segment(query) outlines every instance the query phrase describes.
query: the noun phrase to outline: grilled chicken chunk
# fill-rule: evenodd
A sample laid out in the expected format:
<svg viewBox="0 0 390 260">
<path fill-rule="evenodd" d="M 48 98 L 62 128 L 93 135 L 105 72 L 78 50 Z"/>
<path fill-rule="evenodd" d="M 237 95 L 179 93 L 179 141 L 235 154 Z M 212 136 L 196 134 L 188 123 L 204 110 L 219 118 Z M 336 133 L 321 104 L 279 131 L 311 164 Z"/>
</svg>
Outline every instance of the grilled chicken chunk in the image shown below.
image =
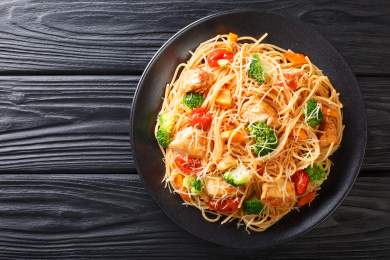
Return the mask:
<svg viewBox="0 0 390 260">
<path fill-rule="evenodd" d="M 259 122 L 266 122 L 268 126 L 269 125 L 274 126 L 272 127 L 277 127 L 280 125 L 280 121 L 277 113 L 274 108 L 265 101 L 264 100 L 260 102 L 260 99 L 255 99 L 253 100 L 248 102 L 244 104 L 242 109 L 243 113 L 242 115 L 243 119 L 249 122 L 250 123 Z"/>
<path fill-rule="evenodd" d="M 323 133 L 321 135 L 319 139 L 320 145 L 321 147 L 325 147 L 331 145 L 332 143 L 336 144 L 337 142 L 337 132 L 336 119 L 330 116 L 329 117 L 325 117 L 325 119 L 323 123 L 323 130 L 322 128 Z"/>
<path fill-rule="evenodd" d="M 199 129 L 197 129 L 192 127 L 188 127 L 183 129 L 176 133 L 175 137 L 169 145 L 169 148 L 173 149 L 179 153 L 184 155 L 188 155 L 197 158 L 201 158 L 205 155 L 206 151 L 207 143 L 205 132 Z"/>
<path fill-rule="evenodd" d="M 220 198 L 228 195 L 232 196 L 236 196 L 240 191 L 239 189 L 229 184 L 221 177 L 213 177 L 209 176 L 211 177 L 206 177 L 205 182 L 205 188 L 208 195 L 213 198 Z"/>
<path fill-rule="evenodd" d="M 270 183 L 265 183 L 262 185 L 262 189 L 261 200 L 266 204 L 270 206 L 277 207 L 283 207 L 290 206 L 293 201 L 294 203 L 295 199 L 295 187 L 293 183 L 289 181 L 288 180 L 285 184 L 285 180 L 279 180 L 281 181 Z M 286 185 L 285 189 L 284 190 L 283 186 Z"/>
<path fill-rule="evenodd" d="M 199 93 L 206 94 L 209 90 L 214 81 L 214 78 L 212 73 L 199 68 L 195 68 L 197 69 L 192 69 L 187 71 L 185 74 L 184 84 L 185 88 L 185 92 L 195 92 Z"/>
</svg>

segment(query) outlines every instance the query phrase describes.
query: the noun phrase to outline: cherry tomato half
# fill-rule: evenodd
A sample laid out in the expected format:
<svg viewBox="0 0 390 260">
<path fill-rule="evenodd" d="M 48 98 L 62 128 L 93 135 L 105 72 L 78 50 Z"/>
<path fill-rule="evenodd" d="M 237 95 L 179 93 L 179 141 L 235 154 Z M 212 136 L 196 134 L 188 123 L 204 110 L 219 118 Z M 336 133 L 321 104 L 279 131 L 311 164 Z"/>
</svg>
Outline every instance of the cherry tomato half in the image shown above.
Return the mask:
<svg viewBox="0 0 390 260">
<path fill-rule="evenodd" d="M 194 175 L 198 172 L 200 167 L 201 167 L 201 162 L 200 160 L 195 158 L 189 157 L 187 159 L 180 155 L 181 154 L 177 155 L 174 161 L 175 163 L 182 172 L 189 175 Z"/>
<path fill-rule="evenodd" d="M 233 61 L 234 53 L 229 51 L 225 49 L 217 49 L 210 53 L 207 57 L 207 62 L 210 67 L 219 67 L 218 60 L 225 59 L 231 62 Z"/>
<path fill-rule="evenodd" d="M 239 203 L 240 199 L 238 198 L 229 198 L 227 199 L 221 199 L 217 200 L 213 199 L 209 201 L 208 205 L 210 210 L 212 210 L 223 213 L 231 213 L 235 212 L 238 208 Z"/>
<path fill-rule="evenodd" d="M 212 122 L 212 115 L 208 112 L 207 108 L 202 107 L 198 108 L 192 109 L 190 122 L 191 126 L 195 127 L 199 129 L 206 130 L 206 131 L 209 130 L 210 127 Z"/>
<path fill-rule="evenodd" d="M 305 171 L 301 170 L 299 171 L 297 171 L 292 177 L 293 182 L 294 180 L 296 193 L 298 195 L 301 195 L 305 193 L 309 182 L 309 177 L 307 173 Z"/>
</svg>

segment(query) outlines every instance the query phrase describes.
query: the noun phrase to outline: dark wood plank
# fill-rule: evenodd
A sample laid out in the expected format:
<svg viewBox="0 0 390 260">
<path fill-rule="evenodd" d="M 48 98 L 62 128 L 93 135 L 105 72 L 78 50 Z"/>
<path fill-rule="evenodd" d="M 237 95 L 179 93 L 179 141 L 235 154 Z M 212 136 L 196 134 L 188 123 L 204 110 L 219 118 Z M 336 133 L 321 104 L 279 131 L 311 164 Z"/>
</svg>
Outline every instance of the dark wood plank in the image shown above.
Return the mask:
<svg viewBox="0 0 390 260">
<path fill-rule="evenodd" d="M 40 172 L 44 171 L 67 172 L 77 171 L 97 173 L 120 172 L 135 172 L 133 164 L 129 142 L 129 116 L 132 99 L 138 77 L 103 77 L 88 76 L 64 77 L 60 76 L 52 77 L 43 77 L 0 77 L 0 168 L 1 172 L 10 171 L 19 172 L 20 170 Z"/>
<path fill-rule="evenodd" d="M 367 145 L 364 164 L 363 165 L 363 169 L 382 170 L 389 169 L 390 165 L 390 90 L 389 86 L 390 82 L 390 78 L 363 77 L 358 79 L 365 100 L 368 122 L 368 134 Z"/>
<path fill-rule="evenodd" d="M 115 74 L 142 71 L 153 54 L 167 39 L 184 26 L 202 17 L 213 13 L 235 9 L 246 8 L 283 14 L 294 17 L 322 32 L 346 58 L 356 73 L 365 74 L 390 74 L 390 49 L 385 47 L 390 44 L 390 2 L 378 0 L 366 1 L 311 1 L 307 0 L 259 1 L 199 1 L 191 2 L 180 0 L 173 3 L 166 0 L 153 1 L 109 0 L 96 1 L 92 0 L 79 1 L 75 0 L 5 0 L 0 3 L 0 72 L 4 75 L 11 73 L 70 73 L 74 74 L 103 73 Z"/>
<path fill-rule="evenodd" d="M 299 239 L 280 246 L 275 250 L 248 253 L 221 247 L 193 237 L 174 225 L 160 210 L 146 193 L 137 175 L 0 175 L 0 258 L 22 258 L 35 259 L 48 258 L 65 259 L 86 257 L 140 259 L 155 257 L 166 259 L 201 259 L 209 257 L 250 256 L 254 259 L 261 256 L 270 259 L 344 259 L 357 258 L 384 259 L 390 256 L 389 246 L 390 236 L 390 195 L 388 191 L 390 177 L 360 177 L 346 200 L 330 219 Z"/>
<path fill-rule="evenodd" d="M 135 173 L 129 139 L 129 112 L 138 77 L 132 76 L 38 76 L 34 77 L 0 77 L 0 171 L 5 172 L 70 172 L 75 171 L 79 173 L 116 173 L 131 172 Z M 390 126 L 390 91 L 387 87 L 390 83 L 390 78 L 384 78 L 360 77 L 359 79 L 365 98 L 367 106 L 369 129 L 369 136 L 365 162 L 363 168 L 368 170 L 390 169 L 390 134 L 388 130 Z"/>
</svg>

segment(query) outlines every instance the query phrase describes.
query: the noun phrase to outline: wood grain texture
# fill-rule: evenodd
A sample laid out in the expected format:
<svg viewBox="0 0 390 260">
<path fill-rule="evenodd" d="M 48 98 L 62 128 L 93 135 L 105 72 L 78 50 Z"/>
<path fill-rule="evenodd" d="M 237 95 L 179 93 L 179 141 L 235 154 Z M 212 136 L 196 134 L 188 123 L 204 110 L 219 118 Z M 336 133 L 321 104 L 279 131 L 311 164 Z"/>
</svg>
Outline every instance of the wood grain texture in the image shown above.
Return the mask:
<svg viewBox="0 0 390 260">
<path fill-rule="evenodd" d="M 133 96 L 138 80 L 138 76 L 61 76 L 9 77 L 0 77 L 0 172 L 44 172 L 109 173 L 135 173 L 131 149 L 129 142 L 129 113 Z M 359 77 L 359 81 L 365 97 L 368 115 L 369 135 L 365 161 L 363 170 L 384 170 L 390 168 L 390 106 L 390 89 L 386 87 L 390 84 L 390 78 Z"/>
<path fill-rule="evenodd" d="M 173 34 L 186 25 L 204 16 L 218 12 L 236 9 L 248 8 L 262 11 L 279 13 L 296 18 L 320 31 L 341 53 L 351 65 L 355 73 L 369 75 L 390 74 L 390 49 L 384 47 L 390 45 L 390 2 L 378 0 L 367 1 L 363 0 L 335 1 L 286 0 L 280 1 L 263 0 L 253 1 L 196 1 L 192 2 L 180 0 L 173 2 L 165 0 L 152 1 L 132 0 L 86 0 L 82 1 L 74 0 L 5 0 L 0 2 L 0 73 L 5 75 L 9 73 L 20 74 L 36 73 L 45 74 L 61 73 L 82 74 L 94 73 L 113 74 L 136 72 L 141 72 L 157 49 Z"/>
<path fill-rule="evenodd" d="M 48 77 L 0 77 L 0 168 L 1 172 L 10 171 L 30 171 L 71 172 L 77 169 L 77 173 L 84 172 L 102 173 L 135 172 L 133 165 L 129 140 L 129 116 L 132 99 L 138 77 L 98 77 L 92 76 L 68 77 L 64 76 Z"/>
<path fill-rule="evenodd" d="M 49 258 L 64 259 L 89 257 L 108 259 L 118 258 L 135 259 L 144 259 L 155 257 L 162 259 L 213 259 L 217 257 L 229 258 L 233 256 L 238 258 L 250 255 L 255 259 L 262 257 L 269 259 L 342 259 L 359 258 L 382 259 L 389 255 L 390 227 L 390 194 L 388 190 L 390 178 L 360 177 L 346 200 L 331 218 L 298 240 L 279 246 L 273 250 L 249 253 L 221 247 L 193 237 L 180 229 L 170 221 L 147 195 L 137 175 L 0 175 L 0 259 L 24 258 L 33 259 Z"/>
</svg>

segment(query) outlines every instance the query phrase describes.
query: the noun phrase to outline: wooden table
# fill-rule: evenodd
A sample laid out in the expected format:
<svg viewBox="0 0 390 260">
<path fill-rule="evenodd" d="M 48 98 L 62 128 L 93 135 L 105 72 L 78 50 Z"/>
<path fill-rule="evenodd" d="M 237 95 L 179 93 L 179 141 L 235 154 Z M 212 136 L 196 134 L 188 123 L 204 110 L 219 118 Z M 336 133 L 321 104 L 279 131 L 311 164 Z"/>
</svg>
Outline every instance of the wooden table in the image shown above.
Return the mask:
<svg viewBox="0 0 390 260">
<path fill-rule="evenodd" d="M 95 0 L 2 0 L 0 4 L 0 210 L 0 259 L 22 258 L 26 259 L 115 258 L 139 259 L 155 257 L 170 259 L 205 259 L 209 257 L 242 258 L 249 253 L 221 247 L 195 238 L 174 225 L 161 211 L 147 194 L 134 168 L 129 138 L 129 115 L 132 99 L 139 76 L 154 53 L 166 40 L 182 27 L 195 20 L 211 13 L 239 8 L 249 8 L 280 13 L 297 18 L 321 32 L 343 55 L 356 75 L 365 98 L 369 129 L 366 156 L 362 170 L 352 192 L 331 218 L 301 238 L 268 251 L 250 252 L 252 258 L 287 259 L 357 258 L 390 259 L 390 1 L 298 1 L 294 0 L 274 1 L 219 1 L 215 3 L 178 1 L 172 3 L 168 1 Z"/>
</svg>

